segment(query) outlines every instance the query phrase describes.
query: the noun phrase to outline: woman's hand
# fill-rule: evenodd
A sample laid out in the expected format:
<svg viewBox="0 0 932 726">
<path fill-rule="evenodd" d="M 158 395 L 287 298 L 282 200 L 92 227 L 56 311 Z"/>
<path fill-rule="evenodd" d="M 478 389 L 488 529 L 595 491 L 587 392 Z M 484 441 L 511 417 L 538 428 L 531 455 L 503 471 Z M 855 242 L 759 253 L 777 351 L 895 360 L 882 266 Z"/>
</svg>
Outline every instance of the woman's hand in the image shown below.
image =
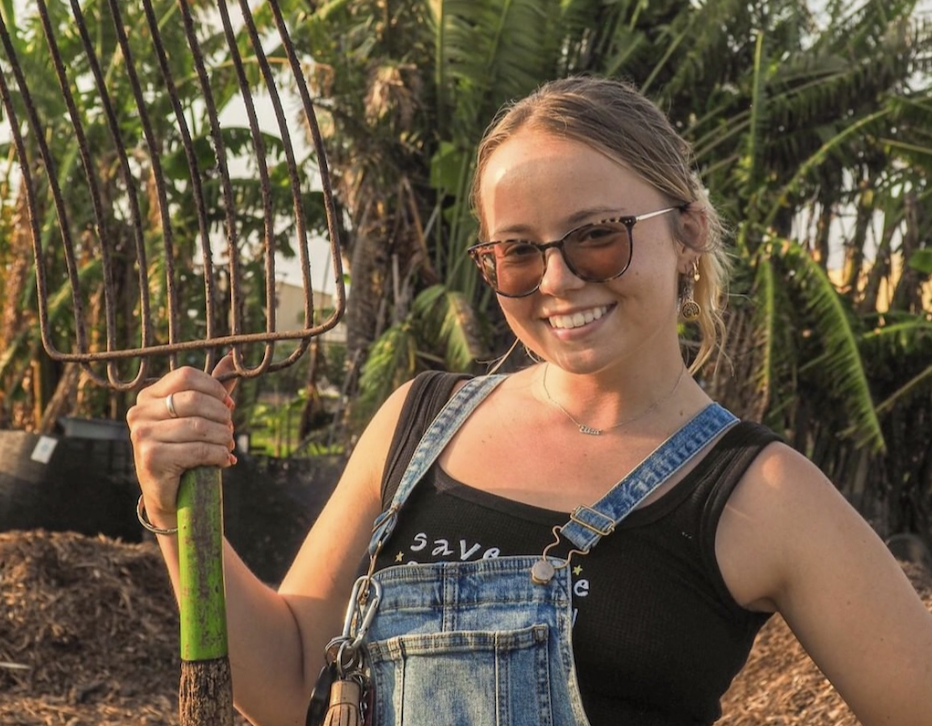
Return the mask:
<svg viewBox="0 0 932 726">
<path fill-rule="evenodd" d="M 127 413 L 137 476 L 143 492 L 146 511 L 150 521 L 158 526 L 174 526 L 177 492 L 182 472 L 200 466 L 228 467 L 235 463 L 232 415 L 234 404 L 230 394 L 235 384 L 235 378 L 222 383 L 216 377 L 233 369 L 232 359 L 228 356 L 220 361 L 211 375 L 197 369 L 186 367 L 173 371 L 139 393 L 136 403 Z"/>
</svg>

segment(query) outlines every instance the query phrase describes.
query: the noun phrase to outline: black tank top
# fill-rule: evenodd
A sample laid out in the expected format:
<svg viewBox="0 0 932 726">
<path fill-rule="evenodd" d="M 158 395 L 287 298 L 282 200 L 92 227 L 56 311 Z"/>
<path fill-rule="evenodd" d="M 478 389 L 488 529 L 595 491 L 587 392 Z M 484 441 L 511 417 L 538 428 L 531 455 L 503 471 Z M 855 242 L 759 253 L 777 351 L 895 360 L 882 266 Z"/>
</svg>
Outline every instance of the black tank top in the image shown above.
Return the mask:
<svg viewBox="0 0 932 726">
<path fill-rule="evenodd" d="M 716 528 L 728 497 L 757 453 L 779 437 L 760 425 L 744 421 L 731 428 L 707 455 L 681 482 L 655 502 L 635 511 L 585 556 L 573 555 L 571 563 L 574 609 L 573 647 L 582 698 L 592 726 L 681 726 L 712 723 L 721 715 L 720 698 L 747 659 L 754 637 L 770 615 L 745 610 L 732 599 L 719 570 L 714 549 Z M 377 570 L 397 564 L 476 560 L 485 557 L 538 554 L 553 540 L 552 527 L 566 523 L 567 513 L 542 509 L 493 495 L 452 479 L 436 463 L 414 490 L 399 516 L 398 525 L 377 559 Z M 389 505 L 418 440 L 462 376 L 432 373 L 418 376 L 405 404 L 386 465 L 382 496 L 384 509 Z M 550 550 L 554 556 L 565 556 L 566 548 Z"/>
</svg>

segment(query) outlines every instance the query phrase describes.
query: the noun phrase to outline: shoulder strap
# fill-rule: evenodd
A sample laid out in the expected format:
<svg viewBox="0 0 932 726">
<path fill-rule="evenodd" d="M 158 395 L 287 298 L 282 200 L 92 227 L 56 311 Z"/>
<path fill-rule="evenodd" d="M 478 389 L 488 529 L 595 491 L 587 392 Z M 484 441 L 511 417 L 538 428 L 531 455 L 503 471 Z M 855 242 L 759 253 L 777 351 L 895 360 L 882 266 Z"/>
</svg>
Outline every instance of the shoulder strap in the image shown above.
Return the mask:
<svg viewBox="0 0 932 726">
<path fill-rule="evenodd" d="M 505 375 L 488 375 L 470 379 L 441 409 L 418 442 L 402 477 L 391 503 L 375 520 L 369 548 L 370 555 L 374 558 L 395 527 L 398 513 L 408 496 L 462 424 L 489 393 L 505 379 Z"/>
<path fill-rule="evenodd" d="M 469 375 L 430 370 L 418 374 L 413 381 L 403 406 L 386 461 L 382 479 L 381 492 L 382 510 L 386 509 L 390 504 L 419 441 L 432 421 L 447 402 L 456 383 L 469 377 Z"/>
<path fill-rule="evenodd" d="M 592 506 L 579 506 L 571 513 L 569 521 L 560 528 L 560 535 L 571 542 L 578 551 L 587 552 L 604 536 L 610 533 L 640 502 L 677 472 L 717 436 L 738 423 L 737 417 L 719 405 L 714 403 L 707 406 L 667 439 Z"/>
<path fill-rule="evenodd" d="M 718 453 L 710 473 L 711 485 L 710 492 L 706 500 L 706 513 L 714 528 L 734 490 L 754 460 L 767 445 L 776 442 L 784 442 L 783 438 L 770 429 L 759 423 L 748 421 L 742 421 L 722 439 L 721 444 L 717 449 Z"/>
</svg>

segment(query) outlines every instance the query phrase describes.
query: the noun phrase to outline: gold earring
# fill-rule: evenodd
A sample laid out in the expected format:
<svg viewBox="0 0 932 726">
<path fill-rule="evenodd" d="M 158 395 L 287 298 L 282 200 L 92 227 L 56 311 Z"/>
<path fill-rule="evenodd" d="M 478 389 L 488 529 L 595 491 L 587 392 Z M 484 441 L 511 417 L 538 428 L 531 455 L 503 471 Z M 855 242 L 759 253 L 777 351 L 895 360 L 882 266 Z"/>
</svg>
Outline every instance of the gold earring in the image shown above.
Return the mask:
<svg viewBox="0 0 932 726">
<path fill-rule="evenodd" d="M 683 319 L 688 322 L 692 322 L 698 319 L 701 313 L 701 308 L 694 298 L 695 284 L 700 280 L 699 266 L 698 259 L 693 264 L 692 274 L 686 276 L 683 285 L 683 290 L 681 295 L 680 314 Z"/>
</svg>

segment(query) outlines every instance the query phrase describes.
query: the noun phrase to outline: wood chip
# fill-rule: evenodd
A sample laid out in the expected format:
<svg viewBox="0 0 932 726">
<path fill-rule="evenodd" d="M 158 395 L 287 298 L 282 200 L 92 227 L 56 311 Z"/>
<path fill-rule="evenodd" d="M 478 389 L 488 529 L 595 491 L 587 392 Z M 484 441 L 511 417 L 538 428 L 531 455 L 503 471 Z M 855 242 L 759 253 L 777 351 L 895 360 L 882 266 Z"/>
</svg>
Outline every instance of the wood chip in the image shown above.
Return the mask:
<svg viewBox="0 0 932 726">
<path fill-rule="evenodd" d="M 21 726 L 177 726 L 180 665 L 178 654 L 178 613 L 161 557 L 155 543 L 127 544 L 107 538 L 40 531 L 0 532 L 0 723 Z M 747 665 L 723 699 L 723 726 L 857 726 L 857 721 L 805 653 L 780 617 L 776 616 L 762 630 Z M 932 611 L 932 578 L 926 571 L 904 564 L 904 568 L 928 607 Z M 248 726 L 249 722 L 237 715 L 234 726 Z"/>
</svg>

